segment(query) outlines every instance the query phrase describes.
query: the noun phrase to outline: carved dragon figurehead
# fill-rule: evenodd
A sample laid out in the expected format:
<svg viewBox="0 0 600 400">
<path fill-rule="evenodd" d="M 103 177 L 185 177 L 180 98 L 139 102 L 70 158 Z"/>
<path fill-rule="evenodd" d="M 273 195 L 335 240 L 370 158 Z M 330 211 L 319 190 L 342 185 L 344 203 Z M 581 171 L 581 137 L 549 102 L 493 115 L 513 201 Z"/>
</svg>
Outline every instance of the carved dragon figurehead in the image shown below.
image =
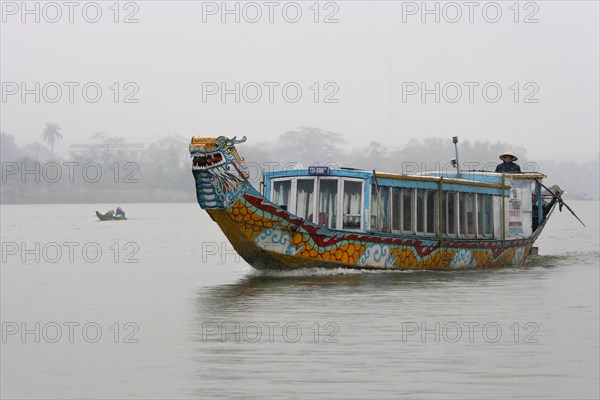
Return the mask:
<svg viewBox="0 0 600 400">
<path fill-rule="evenodd" d="M 245 192 L 249 173 L 244 160 L 237 152 L 235 145 L 246 141 L 245 135 L 240 141 L 235 138 L 229 139 L 223 136 L 217 137 L 193 137 L 189 149 L 192 159 L 192 169 L 196 182 L 198 199 L 202 208 L 209 208 L 226 209 Z"/>
</svg>

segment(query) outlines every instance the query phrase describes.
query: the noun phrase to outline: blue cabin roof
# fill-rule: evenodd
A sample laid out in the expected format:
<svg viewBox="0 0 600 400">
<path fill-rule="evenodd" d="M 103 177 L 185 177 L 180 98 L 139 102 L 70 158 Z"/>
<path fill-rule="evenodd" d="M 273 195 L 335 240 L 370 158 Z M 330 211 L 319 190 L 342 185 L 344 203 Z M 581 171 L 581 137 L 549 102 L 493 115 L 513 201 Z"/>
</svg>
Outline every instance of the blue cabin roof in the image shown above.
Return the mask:
<svg viewBox="0 0 600 400">
<path fill-rule="evenodd" d="M 269 192 L 272 179 L 300 177 L 318 177 L 325 178 L 330 177 L 363 179 L 370 184 L 377 184 L 382 186 L 401 187 L 438 190 L 442 184 L 443 190 L 463 192 L 468 192 L 497 195 L 501 195 L 504 174 L 484 171 L 463 171 L 459 174 L 455 171 L 431 171 L 417 174 L 404 175 L 382 172 L 340 168 L 342 169 L 327 169 L 327 173 L 319 174 L 314 174 L 308 169 L 300 169 L 273 171 L 264 173 L 266 188 Z M 511 174 L 511 178 L 534 179 L 541 179 L 546 176 L 535 173 L 533 174 Z M 510 186 L 504 186 L 505 190 L 509 190 Z"/>
</svg>

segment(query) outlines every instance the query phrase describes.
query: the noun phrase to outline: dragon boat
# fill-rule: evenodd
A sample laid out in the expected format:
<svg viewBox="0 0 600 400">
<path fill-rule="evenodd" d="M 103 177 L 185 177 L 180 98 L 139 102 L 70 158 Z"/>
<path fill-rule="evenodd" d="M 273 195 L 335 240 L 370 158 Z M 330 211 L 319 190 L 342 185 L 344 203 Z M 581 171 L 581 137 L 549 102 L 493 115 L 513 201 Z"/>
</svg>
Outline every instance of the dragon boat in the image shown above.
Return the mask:
<svg viewBox="0 0 600 400">
<path fill-rule="evenodd" d="M 560 197 L 560 188 L 555 192 L 542 191 L 544 175 L 539 173 L 505 174 L 481 171 L 436 171 L 406 175 L 343 168 L 337 169 L 321 166 L 313 166 L 306 169 L 264 172 L 258 190 L 249 182 L 249 169 L 235 147 L 247 139 L 219 137 L 193 137 L 189 147 L 199 204 L 219 226 L 240 256 L 256 269 L 337 268 L 421 270 L 445 270 L 520 266 L 525 262 Z"/>
</svg>

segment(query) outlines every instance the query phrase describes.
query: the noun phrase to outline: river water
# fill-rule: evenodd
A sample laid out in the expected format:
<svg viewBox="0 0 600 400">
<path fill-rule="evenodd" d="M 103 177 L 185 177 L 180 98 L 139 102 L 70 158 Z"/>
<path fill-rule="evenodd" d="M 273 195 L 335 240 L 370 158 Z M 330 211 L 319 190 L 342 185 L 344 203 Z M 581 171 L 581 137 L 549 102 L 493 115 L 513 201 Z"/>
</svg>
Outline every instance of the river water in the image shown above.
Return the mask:
<svg viewBox="0 0 600 400">
<path fill-rule="evenodd" d="M 524 267 L 490 271 L 430 272 L 301 271 L 286 273 L 258 273 L 236 256 L 216 224 L 195 204 L 126 204 L 129 221 L 97 222 L 93 211 L 110 209 L 111 205 L 1 205 L 2 244 L 1 295 L 2 342 L 1 347 L 1 398 L 47 399 L 144 398 L 288 398 L 292 399 L 383 398 L 599 398 L 599 202 L 568 202 L 588 226 L 584 228 L 567 212 L 555 213 L 538 241 L 541 255 L 531 258 Z"/>
</svg>

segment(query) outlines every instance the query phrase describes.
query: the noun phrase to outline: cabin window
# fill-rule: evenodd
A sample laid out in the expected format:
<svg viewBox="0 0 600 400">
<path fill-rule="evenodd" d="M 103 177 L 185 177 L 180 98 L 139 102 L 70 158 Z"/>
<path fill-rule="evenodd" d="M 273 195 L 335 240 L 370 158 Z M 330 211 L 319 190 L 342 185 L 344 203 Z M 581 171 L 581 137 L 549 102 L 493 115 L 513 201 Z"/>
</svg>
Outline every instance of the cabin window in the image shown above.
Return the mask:
<svg viewBox="0 0 600 400">
<path fill-rule="evenodd" d="M 438 198 L 437 191 L 432 190 L 416 189 L 416 213 L 417 233 L 433 234 L 436 233 L 438 210 Z"/>
<path fill-rule="evenodd" d="M 493 236 L 493 204 L 491 195 L 486 195 L 478 194 L 477 197 L 478 231 L 478 235 L 483 236 Z"/>
<path fill-rule="evenodd" d="M 291 181 L 288 180 L 284 181 L 275 181 L 273 185 L 273 198 L 272 202 L 277 205 L 281 206 L 286 209 L 289 205 L 290 196 L 291 190 Z"/>
<path fill-rule="evenodd" d="M 313 223 L 314 192 L 314 179 L 299 179 L 297 182 L 296 212 L 296 215 L 301 218 L 305 219 Z"/>
<path fill-rule="evenodd" d="M 426 191 L 425 208 L 426 212 L 425 223 L 425 233 L 435 234 L 437 230 L 439 209 L 439 196 L 437 191 L 429 190 Z"/>
<path fill-rule="evenodd" d="M 474 236 L 476 231 L 475 220 L 475 193 L 460 193 L 460 234 L 463 236 Z"/>
<path fill-rule="evenodd" d="M 407 232 L 414 232 L 415 230 L 413 227 L 413 203 L 414 191 L 413 189 L 403 188 L 402 191 L 402 208 L 402 231 Z"/>
<path fill-rule="evenodd" d="M 417 189 L 416 194 L 416 201 L 417 205 L 416 210 L 417 232 L 424 233 L 424 219 L 425 215 L 424 211 L 425 195 L 426 194 L 425 190 Z"/>
<path fill-rule="evenodd" d="M 392 190 L 392 230 L 396 232 L 401 231 L 402 216 L 401 209 L 402 211 L 401 196 L 402 192 L 401 188 L 395 187 Z"/>
<path fill-rule="evenodd" d="M 338 181 L 330 179 L 321 179 L 319 185 L 319 199 L 318 204 L 319 208 L 318 219 L 318 225 L 323 225 L 333 229 L 337 229 L 337 208 L 338 186 Z"/>
<path fill-rule="evenodd" d="M 343 199 L 343 229 L 361 229 L 362 187 L 362 182 L 344 180 Z"/>
<path fill-rule="evenodd" d="M 390 232 L 390 186 L 372 185 L 371 190 L 371 203 L 370 207 L 371 211 L 371 230 L 373 231 Z"/>
<path fill-rule="evenodd" d="M 423 204 L 418 205 L 418 201 L 415 196 L 415 190 L 408 188 L 400 188 L 396 187 L 392 189 L 392 216 L 391 227 L 394 232 L 415 233 L 415 212 L 418 208 L 422 213 Z M 421 220 L 423 216 L 416 216 L 417 219 Z"/>
<path fill-rule="evenodd" d="M 456 198 L 458 193 L 454 192 L 444 192 L 444 196 L 443 213 L 444 211 L 443 219 L 445 223 L 445 234 L 450 235 L 457 235 L 457 200 Z"/>
<path fill-rule="evenodd" d="M 363 215 L 365 205 L 363 197 L 364 185 L 364 179 L 349 177 L 340 178 L 327 176 L 328 177 L 292 176 L 293 177 L 272 179 L 269 199 L 275 204 L 304 220 L 334 229 L 364 230 Z"/>
</svg>

